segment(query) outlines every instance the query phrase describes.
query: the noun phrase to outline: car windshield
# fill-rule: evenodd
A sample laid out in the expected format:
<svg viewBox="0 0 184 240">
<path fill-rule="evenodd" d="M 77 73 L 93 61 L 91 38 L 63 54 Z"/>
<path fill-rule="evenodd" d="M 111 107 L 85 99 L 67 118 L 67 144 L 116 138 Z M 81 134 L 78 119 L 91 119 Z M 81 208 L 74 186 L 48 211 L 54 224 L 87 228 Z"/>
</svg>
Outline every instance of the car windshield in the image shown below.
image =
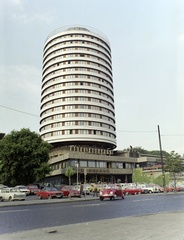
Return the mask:
<svg viewBox="0 0 184 240">
<path fill-rule="evenodd" d="M 108 185 L 108 188 L 118 189 L 122 189 L 121 185 L 115 185 L 111 184 L 113 185 Z"/>
<path fill-rule="evenodd" d="M 65 186 L 61 189 L 64 190 L 71 190 L 72 188 L 72 186 Z"/>
<path fill-rule="evenodd" d="M 108 185 L 108 188 L 116 188 L 116 186 L 114 185 Z"/>
<path fill-rule="evenodd" d="M 38 188 L 38 186 L 36 185 L 30 185 L 27 187 L 32 188 Z"/>
<path fill-rule="evenodd" d="M 56 188 L 52 187 L 47 187 L 42 190 L 49 191 L 58 191 Z"/>
<path fill-rule="evenodd" d="M 12 188 L 14 189 L 10 189 L 10 192 L 19 192 L 21 191 L 17 188 Z"/>
</svg>

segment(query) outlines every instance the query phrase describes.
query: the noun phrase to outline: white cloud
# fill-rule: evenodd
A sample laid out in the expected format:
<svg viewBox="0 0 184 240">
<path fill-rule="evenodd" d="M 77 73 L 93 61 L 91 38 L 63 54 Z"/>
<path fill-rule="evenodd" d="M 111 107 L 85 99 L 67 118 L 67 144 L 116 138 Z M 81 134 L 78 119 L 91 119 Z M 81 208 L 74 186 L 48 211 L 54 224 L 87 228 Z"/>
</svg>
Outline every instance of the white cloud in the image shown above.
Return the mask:
<svg viewBox="0 0 184 240">
<path fill-rule="evenodd" d="M 19 5 L 24 3 L 26 1 L 24 0 L 10 0 L 9 2 L 14 4 L 18 4 Z"/>
<path fill-rule="evenodd" d="M 7 17 L 14 20 L 12 21 L 16 21 L 20 24 L 24 25 L 29 24 L 33 24 L 41 22 L 48 23 L 52 22 L 53 21 L 53 17 L 54 15 L 50 9 L 47 10 L 42 12 L 38 7 L 38 9 L 32 8 L 30 1 L 22 0 L 7 0 L 6 2 L 2 4 L 4 11 L 3 15 L 9 16 Z"/>
<path fill-rule="evenodd" d="M 35 67 L 31 65 L 19 64 L 21 65 L 0 66 L 0 86 L 1 84 L 0 93 L 1 98 L 0 109 L 0 131 L 7 133 L 14 129 L 18 130 L 25 127 L 38 132 L 39 126 L 39 115 L 41 84 L 41 74 L 40 69 Z"/>
<path fill-rule="evenodd" d="M 41 77 L 40 70 L 32 66 L 25 65 L 21 65 L 5 66 L 1 66 L 0 69 L 0 81 L 1 83 L 0 94 L 2 98 L 2 105 L 6 105 L 7 107 L 22 108 L 25 106 L 31 106 L 32 102 L 35 102 L 38 106 L 39 104 L 40 88 L 41 81 Z M 34 101 L 36 100 L 37 102 Z"/>
<path fill-rule="evenodd" d="M 52 17 L 47 15 L 47 16 L 43 14 L 36 14 L 38 13 L 32 14 L 28 14 L 25 12 L 21 12 L 23 13 L 16 13 L 12 14 L 12 18 L 17 21 L 18 21 L 22 24 L 24 25 L 33 23 L 34 22 L 42 22 L 49 23 L 53 21 Z"/>
<path fill-rule="evenodd" d="M 179 34 L 178 41 L 184 41 L 184 34 L 181 34 L 180 36 Z"/>
</svg>

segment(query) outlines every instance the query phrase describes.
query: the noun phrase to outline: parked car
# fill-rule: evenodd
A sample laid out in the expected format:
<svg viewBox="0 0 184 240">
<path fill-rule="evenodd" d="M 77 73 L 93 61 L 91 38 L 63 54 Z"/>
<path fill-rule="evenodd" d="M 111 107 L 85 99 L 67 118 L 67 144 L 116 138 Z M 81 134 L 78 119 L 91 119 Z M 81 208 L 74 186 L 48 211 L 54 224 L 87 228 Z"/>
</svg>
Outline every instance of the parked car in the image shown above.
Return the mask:
<svg viewBox="0 0 184 240">
<path fill-rule="evenodd" d="M 84 184 L 83 185 L 83 190 L 82 195 L 86 195 L 85 194 L 89 195 L 90 193 L 90 191 L 88 185 Z M 75 184 L 74 189 L 77 189 L 80 193 L 80 185 L 76 185 Z"/>
<path fill-rule="evenodd" d="M 159 189 L 156 187 L 152 185 L 146 184 L 140 184 L 142 185 L 138 185 L 137 187 L 142 189 L 142 193 L 154 193 L 159 192 Z"/>
<path fill-rule="evenodd" d="M 20 191 L 18 188 L 3 188 L 0 193 L 1 198 L 2 196 L 2 201 L 6 200 L 11 201 L 18 200 L 22 200 L 22 201 L 26 199 L 26 194 L 21 192 Z"/>
<path fill-rule="evenodd" d="M 174 190 L 173 186 L 165 186 L 165 191 L 168 192 L 173 192 Z"/>
<path fill-rule="evenodd" d="M 121 186 L 122 185 L 116 184 L 109 184 L 111 185 L 107 185 L 106 188 L 102 189 L 99 194 L 100 195 L 100 199 L 101 201 L 105 199 L 108 199 L 113 200 L 119 198 L 124 199 L 124 191 Z"/>
<path fill-rule="evenodd" d="M 20 192 L 26 193 L 24 194 L 28 195 L 30 194 L 30 191 L 26 186 L 22 185 L 18 185 L 14 187 L 17 188 L 21 191 Z"/>
<path fill-rule="evenodd" d="M 175 187 L 170 185 L 168 186 L 166 186 L 165 189 L 166 192 L 176 192 L 174 191 L 178 192 L 182 191 L 182 188 L 178 186 Z"/>
<path fill-rule="evenodd" d="M 90 184 L 84 184 L 84 191 L 88 196 L 90 193 Z"/>
<path fill-rule="evenodd" d="M 127 195 L 132 195 L 141 194 L 143 190 L 140 188 L 135 187 L 131 186 L 133 187 L 128 187 L 124 189 L 124 194 Z"/>
<path fill-rule="evenodd" d="M 155 186 L 158 190 L 158 192 L 161 192 L 159 193 L 164 192 L 164 187 L 161 186 L 157 184 L 155 184 Z"/>
<path fill-rule="evenodd" d="M 69 197 L 80 197 L 80 191 L 73 186 L 65 185 L 67 186 L 63 186 L 61 189 L 62 193 L 63 191 L 64 196 Z"/>
<path fill-rule="evenodd" d="M 2 184 L 0 184 L 0 190 L 4 188 L 7 188 L 9 186 Z"/>
<path fill-rule="evenodd" d="M 27 184 L 27 188 L 30 190 L 30 194 L 33 195 L 37 193 L 38 191 L 39 193 L 39 189 L 37 185 L 33 184 L 29 184 L 28 186 Z"/>
<path fill-rule="evenodd" d="M 94 192 L 94 188 L 96 184 L 95 183 L 91 183 L 90 186 L 90 192 Z"/>
<path fill-rule="evenodd" d="M 35 194 L 39 197 L 39 199 L 47 198 L 46 199 L 58 198 L 62 198 L 64 194 L 63 193 L 62 191 L 58 191 L 56 188 L 52 187 L 44 187 L 43 189 L 39 190 L 40 191 Z"/>
<path fill-rule="evenodd" d="M 184 184 L 176 184 L 176 188 L 180 189 L 178 190 L 180 191 L 184 191 Z"/>
</svg>

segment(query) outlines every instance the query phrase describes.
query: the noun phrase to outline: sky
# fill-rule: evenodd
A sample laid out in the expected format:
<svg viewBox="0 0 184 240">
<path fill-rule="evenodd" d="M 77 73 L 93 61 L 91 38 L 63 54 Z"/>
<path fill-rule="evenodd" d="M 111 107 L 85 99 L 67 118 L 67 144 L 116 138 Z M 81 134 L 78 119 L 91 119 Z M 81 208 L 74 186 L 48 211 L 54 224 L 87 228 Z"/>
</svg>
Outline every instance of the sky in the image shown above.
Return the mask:
<svg viewBox="0 0 184 240">
<path fill-rule="evenodd" d="M 71 0 L 0 0 L 0 128 L 0 132 L 7 134 L 14 130 L 18 131 L 24 128 L 28 128 L 32 131 L 39 133 L 40 100 L 41 94 L 42 66 L 43 49 L 47 36 L 56 29 L 68 26 L 81 26 L 94 28 L 105 34 L 111 44 L 113 73 L 117 143 L 117 150 L 122 150 L 131 147 L 140 147 L 149 151 L 160 149 L 158 133 L 158 125 L 160 130 L 162 150 L 169 152 L 174 151 L 183 156 L 184 152 L 184 27 L 184 0 Z"/>
</svg>

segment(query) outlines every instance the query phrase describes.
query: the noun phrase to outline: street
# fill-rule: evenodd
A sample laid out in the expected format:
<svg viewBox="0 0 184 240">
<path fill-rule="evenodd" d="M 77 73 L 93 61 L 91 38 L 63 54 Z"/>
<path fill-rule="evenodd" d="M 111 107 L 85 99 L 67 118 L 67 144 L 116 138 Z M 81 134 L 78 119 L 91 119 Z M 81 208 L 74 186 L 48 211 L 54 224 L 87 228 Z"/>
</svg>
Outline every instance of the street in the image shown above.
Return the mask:
<svg viewBox="0 0 184 240">
<path fill-rule="evenodd" d="M 62 201 L 58 202 L 53 199 L 52 200 L 54 204 L 47 204 L 31 205 L 31 200 L 29 200 L 30 204 L 19 206 L 14 206 L 4 207 L 6 206 L 0 208 L 0 234 L 19 232 L 27 230 L 38 229 L 49 227 L 63 226 L 71 224 L 82 223 L 100 220 L 109 219 L 114 219 L 123 217 L 134 216 L 140 216 L 158 213 L 173 212 L 184 212 L 184 193 L 176 194 L 162 194 L 158 195 L 154 194 L 144 195 L 126 196 L 124 200 L 116 200 L 112 201 L 108 200 L 101 201 L 99 200 L 63 202 Z M 43 204 L 45 200 L 40 200 Z M 3 204 L 1 202 L 1 207 Z"/>
</svg>

